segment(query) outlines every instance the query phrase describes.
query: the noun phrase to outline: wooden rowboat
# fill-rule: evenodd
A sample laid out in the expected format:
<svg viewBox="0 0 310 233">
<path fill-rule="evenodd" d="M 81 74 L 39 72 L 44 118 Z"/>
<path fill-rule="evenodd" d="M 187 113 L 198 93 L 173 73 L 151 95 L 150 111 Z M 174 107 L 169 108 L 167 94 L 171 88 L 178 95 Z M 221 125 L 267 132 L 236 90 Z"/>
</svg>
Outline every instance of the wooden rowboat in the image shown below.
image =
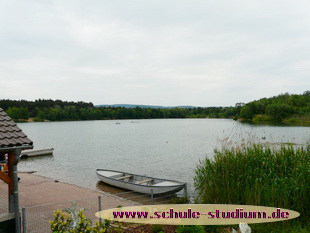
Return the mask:
<svg viewBox="0 0 310 233">
<path fill-rule="evenodd" d="M 124 172 L 111 170 L 101 169 L 97 169 L 97 176 L 101 181 L 110 185 L 125 189 L 130 190 L 141 193 L 148 194 L 152 194 L 175 193 L 181 190 L 186 187 L 186 183 L 184 183 L 177 181 L 164 179 L 156 178 Z"/>
</svg>

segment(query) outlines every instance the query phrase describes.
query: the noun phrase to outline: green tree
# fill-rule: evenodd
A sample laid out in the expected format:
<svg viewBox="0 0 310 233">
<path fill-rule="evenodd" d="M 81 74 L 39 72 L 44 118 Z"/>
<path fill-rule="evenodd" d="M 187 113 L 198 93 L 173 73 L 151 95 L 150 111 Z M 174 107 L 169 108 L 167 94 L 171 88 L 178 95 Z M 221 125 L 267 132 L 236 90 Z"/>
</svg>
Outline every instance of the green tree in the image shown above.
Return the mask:
<svg viewBox="0 0 310 233">
<path fill-rule="evenodd" d="M 22 119 L 28 119 L 29 117 L 29 113 L 27 109 L 28 108 L 22 107 L 9 107 L 7 111 L 6 111 L 9 116 L 13 119 L 17 120 Z"/>
<path fill-rule="evenodd" d="M 266 107 L 266 114 L 267 114 L 274 120 L 279 121 L 290 116 L 294 113 L 294 109 L 290 106 L 285 104 L 271 104 Z"/>
<path fill-rule="evenodd" d="M 240 114 L 241 118 L 248 119 L 248 120 L 252 119 L 255 115 L 255 105 L 251 103 L 250 103 L 248 104 L 247 104 L 241 108 Z"/>
<path fill-rule="evenodd" d="M 46 119 L 46 114 L 44 110 L 45 109 L 39 109 L 38 108 L 37 113 L 35 118 L 40 121 L 41 121 Z"/>
</svg>

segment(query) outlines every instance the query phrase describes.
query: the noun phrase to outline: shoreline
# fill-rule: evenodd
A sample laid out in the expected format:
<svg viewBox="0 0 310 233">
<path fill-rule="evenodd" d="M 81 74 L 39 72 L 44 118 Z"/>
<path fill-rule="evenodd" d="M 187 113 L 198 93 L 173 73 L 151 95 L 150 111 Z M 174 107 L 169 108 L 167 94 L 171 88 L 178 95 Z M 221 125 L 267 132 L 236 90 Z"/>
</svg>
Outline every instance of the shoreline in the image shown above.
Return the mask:
<svg viewBox="0 0 310 233">
<path fill-rule="evenodd" d="M 242 124 L 247 124 L 259 126 L 277 126 L 298 127 L 309 127 L 310 125 L 310 121 L 309 119 L 303 120 L 303 117 L 288 118 L 281 121 L 261 120 L 249 119 L 237 118 L 239 119 L 220 117 L 185 117 L 183 118 L 144 118 L 134 119 L 130 118 L 112 119 L 88 119 L 84 120 L 80 119 L 76 120 L 72 119 L 73 120 L 57 120 L 53 121 L 44 119 L 42 120 L 34 120 L 34 118 L 24 119 L 25 120 L 19 119 L 15 119 L 13 120 L 17 123 L 32 123 L 53 122 L 69 122 L 74 121 L 72 122 L 83 121 L 119 121 L 126 120 L 130 121 L 135 120 L 144 120 L 173 119 L 219 119 L 232 120 L 240 122 Z"/>
</svg>

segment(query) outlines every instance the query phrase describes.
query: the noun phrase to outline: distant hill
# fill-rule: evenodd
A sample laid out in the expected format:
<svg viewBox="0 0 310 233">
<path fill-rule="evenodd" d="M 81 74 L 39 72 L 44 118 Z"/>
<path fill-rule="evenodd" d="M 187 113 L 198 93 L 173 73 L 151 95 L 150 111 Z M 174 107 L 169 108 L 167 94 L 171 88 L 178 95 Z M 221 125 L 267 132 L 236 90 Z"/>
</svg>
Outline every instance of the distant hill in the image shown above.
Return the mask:
<svg viewBox="0 0 310 233">
<path fill-rule="evenodd" d="M 165 109 L 180 108 L 196 108 L 198 107 L 190 106 L 162 106 L 146 105 L 142 105 L 126 104 L 114 104 L 110 105 L 95 105 L 95 107 L 117 107 L 134 108 L 138 107 L 143 108 L 161 109 Z"/>
</svg>

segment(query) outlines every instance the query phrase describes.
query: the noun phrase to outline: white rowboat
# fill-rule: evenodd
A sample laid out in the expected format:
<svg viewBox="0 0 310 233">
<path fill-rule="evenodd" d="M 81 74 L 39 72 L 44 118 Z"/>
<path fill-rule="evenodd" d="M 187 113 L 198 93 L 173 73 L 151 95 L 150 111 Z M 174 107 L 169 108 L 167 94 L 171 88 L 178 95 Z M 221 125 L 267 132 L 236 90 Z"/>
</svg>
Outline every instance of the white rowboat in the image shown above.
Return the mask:
<svg viewBox="0 0 310 233">
<path fill-rule="evenodd" d="M 177 192 L 186 187 L 186 183 L 181 182 L 177 181 L 164 179 L 156 178 L 124 172 L 111 170 L 101 169 L 97 169 L 97 176 L 101 181 L 110 185 L 125 189 L 130 190 L 141 193 L 148 194 L 154 194 L 173 193 Z"/>
<path fill-rule="evenodd" d="M 21 158 L 25 158 L 38 156 L 47 155 L 51 155 L 53 154 L 53 150 L 55 149 L 51 148 L 45 148 L 43 149 L 37 149 L 23 150 L 20 155 Z"/>
</svg>

